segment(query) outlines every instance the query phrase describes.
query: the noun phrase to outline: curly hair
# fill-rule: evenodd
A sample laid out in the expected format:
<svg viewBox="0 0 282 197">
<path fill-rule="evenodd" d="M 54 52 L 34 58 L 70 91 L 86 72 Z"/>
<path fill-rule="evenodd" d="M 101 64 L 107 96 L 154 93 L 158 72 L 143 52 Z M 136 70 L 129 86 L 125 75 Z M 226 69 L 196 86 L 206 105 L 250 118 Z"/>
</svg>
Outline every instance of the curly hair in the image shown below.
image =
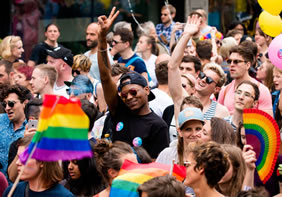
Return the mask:
<svg viewBox="0 0 282 197">
<path fill-rule="evenodd" d="M 220 145 L 213 141 L 197 145 L 193 147 L 189 144 L 190 152 L 188 153 L 192 153 L 193 157 L 196 162 L 196 165 L 194 166 L 194 170 L 198 170 L 201 168 L 205 169 L 204 170 L 204 174 L 206 178 L 209 187 L 214 188 L 221 179 L 225 174 L 229 168 L 230 165 L 228 159 L 228 154 L 222 149 Z"/>
<path fill-rule="evenodd" d="M 75 70 L 79 68 L 82 70 L 80 71 L 89 72 L 90 70 L 91 64 L 92 64 L 90 59 L 86 56 L 82 54 L 79 54 L 74 56 L 73 61 L 72 69 Z"/>
<path fill-rule="evenodd" d="M 11 57 L 12 56 L 12 52 L 13 48 L 17 47 L 16 46 L 16 43 L 19 41 L 21 41 L 21 38 L 19 36 L 15 36 L 11 35 L 13 36 L 6 36 L 3 40 L 0 45 L 0 57 L 1 55 L 3 59 L 7 59 Z"/>
<path fill-rule="evenodd" d="M 9 95 L 10 94 L 15 93 L 18 97 L 18 98 L 22 104 L 25 100 L 30 100 L 32 98 L 32 94 L 31 94 L 30 90 L 20 85 L 12 85 L 10 86 L 9 86 L 7 90 L 2 93 L 4 93 L 3 98 L 7 98 Z"/>
</svg>

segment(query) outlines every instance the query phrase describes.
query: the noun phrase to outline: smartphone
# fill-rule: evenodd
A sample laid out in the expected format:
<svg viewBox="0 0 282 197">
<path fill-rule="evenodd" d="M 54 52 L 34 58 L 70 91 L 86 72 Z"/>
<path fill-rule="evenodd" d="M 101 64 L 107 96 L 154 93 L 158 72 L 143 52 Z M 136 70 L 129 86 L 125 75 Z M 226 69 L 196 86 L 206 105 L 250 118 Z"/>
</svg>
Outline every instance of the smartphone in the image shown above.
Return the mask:
<svg viewBox="0 0 282 197">
<path fill-rule="evenodd" d="M 33 128 L 37 128 L 38 122 L 38 120 L 29 120 L 28 123 L 28 129 Z"/>
</svg>

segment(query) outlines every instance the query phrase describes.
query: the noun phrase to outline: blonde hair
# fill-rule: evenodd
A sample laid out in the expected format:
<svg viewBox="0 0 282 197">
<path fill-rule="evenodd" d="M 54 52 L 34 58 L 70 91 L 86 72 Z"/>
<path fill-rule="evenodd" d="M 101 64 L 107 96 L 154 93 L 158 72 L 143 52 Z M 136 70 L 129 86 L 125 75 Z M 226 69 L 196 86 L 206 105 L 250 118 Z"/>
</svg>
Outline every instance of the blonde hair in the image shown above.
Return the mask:
<svg viewBox="0 0 282 197">
<path fill-rule="evenodd" d="M 13 48 L 17 47 L 16 46 L 16 43 L 19 41 L 21 41 L 21 38 L 18 36 L 6 36 L 2 41 L 0 45 L 0 55 L 3 59 L 7 59 L 11 57 L 12 56 L 12 52 Z"/>
<path fill-rule="evenodd" d="M 282 74 L 282 69 L 279 69 L 279 68 L 275 66 L 273 69 L 273 74 L 275 72 L 279 72 L 279 74 Z"/>
<path fill-rule="evenodd" d="M 227 37 L 222 40 L 222 45 L 219 52 L 223 59 L 225 60 L 229 57 L 230 53 L 230 49 L 235 46 L 237 45 L 237 43 L 234 37 Z"/>
<path fill-rule="evenodd" d="M 82 54 L 79 54 L 74 56 L 73 61 L 72 69 L 75 70 L 79 68 L 82 69 L 80 70 L 84 72 L 88 72 L 90 71 L 91 63 L 90 59 L 86 56 Z"/>
<path fill-rule="evenodd" d="M 47 64 L 41 64 L 37 66 L 36 65 L 35 69 L 39 69 L 43 74 L 44 75 L 48 77 L 50 85 L 52 86 L 50 87 L 53 87 L 56 81 L 58 76 L 57 73 L 56 69 L 54 67 Z"/>
<path fill-rule="evenodd" d="M 219 65 L 215 63 L 211 62 L 207 64 L 206 64 L 203 70 L 205 71 L 206 70 L 211 70 L 215 72 L 220 78 L 219 82 L 217 84 L 218 87 L 222 87 L 224 84 L 226 80 L 226 77 L 224 72 L 220 65 Z"/>
</svg>

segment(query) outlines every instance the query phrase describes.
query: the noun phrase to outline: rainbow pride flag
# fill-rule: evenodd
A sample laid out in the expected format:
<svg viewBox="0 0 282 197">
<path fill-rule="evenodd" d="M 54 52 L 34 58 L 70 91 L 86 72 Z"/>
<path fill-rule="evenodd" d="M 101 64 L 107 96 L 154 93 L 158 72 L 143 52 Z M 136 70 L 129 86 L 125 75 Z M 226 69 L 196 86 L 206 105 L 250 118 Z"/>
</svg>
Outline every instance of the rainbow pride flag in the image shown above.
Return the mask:
<svg viewBox="0 0 282 197">
<path fill-rule="evenodd" d="M 243 122 L 245 130 L 247 144 L 252 145 L 256 154 L 257 161 L 256 162 L 256 169 L 261 180 L 265 184 L 271 176 L 275 169 L 274 169 L 276 164 L 279 152 L 280 142 L 280 135 L 279 128 L 276 122 L 270 115 L 263 111 L 256 109 L 245 109 L 243 112 Z"/>
<path fill-rule="evenodd" d="M 88 138 L 88 134 L 89 120 L 86 114 L 82 111 L 80 101 L 77 99 L 67 99 L 63 96 L 51 95 L 45 95 L 43 106 L 39 119 L 37 131 L 34 136 L 29 146 L 20 157 L 21 160 L 24 164 L 34 149 L 34 151 L 31 157 L 41 161 L 49 161 L 68 160 L 81 159 L 85 157 L 91 157 L 92 153 Z"/>
<path fill-rule="evenodd" d="M 154 162 L 147 164 L 137 164 L 127 160 L 125 160 L 122 166 L 118 176 L 113 181 L 111 186 L 110 197 L 139 197 L 137 190 L 138 186 L 155 177 L 160 176 L 164 176 L 169 174 L 171 166 Z M 173 171 L 172 175 L 176 177 L 176 179 L 181 182 L 185 179 L 186 175 L 186 167 L 174 164 Z"/>
</svg>

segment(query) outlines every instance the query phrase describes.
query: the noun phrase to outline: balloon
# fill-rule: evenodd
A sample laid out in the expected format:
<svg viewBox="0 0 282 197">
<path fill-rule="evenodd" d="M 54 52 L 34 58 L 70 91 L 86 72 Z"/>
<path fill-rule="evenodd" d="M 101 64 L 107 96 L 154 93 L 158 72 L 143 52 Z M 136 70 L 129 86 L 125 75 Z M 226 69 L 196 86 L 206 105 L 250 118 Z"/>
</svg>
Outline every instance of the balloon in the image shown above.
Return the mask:
<svg viewBox="0 0 282 197">
<path fill-rule="evenodd" d="M 258 2 L 263 9 L 269 13 L 273 15 L 279 15 L 282 10 L 282 1 L 280 0 L 258 0 Z"/>
<path fill-rule="evenodd" d="M 282 69 L 282 34 L 280 34 L 280 35 L 274 38 L 269 46 L 268 51 L 269 58 L 273 65 L 274 65 L 280 69 Z"/>
<path fill-rule="evenodd" d="M 280 16 L 274 16 L 265 11 L 264 11 L 260 14 L 259 19 L 259 23 L 260 27 L 264 33 L 272 37 L 275 37 L 279 35 L 282 31 L 282 24 Z"/>
</svg>

